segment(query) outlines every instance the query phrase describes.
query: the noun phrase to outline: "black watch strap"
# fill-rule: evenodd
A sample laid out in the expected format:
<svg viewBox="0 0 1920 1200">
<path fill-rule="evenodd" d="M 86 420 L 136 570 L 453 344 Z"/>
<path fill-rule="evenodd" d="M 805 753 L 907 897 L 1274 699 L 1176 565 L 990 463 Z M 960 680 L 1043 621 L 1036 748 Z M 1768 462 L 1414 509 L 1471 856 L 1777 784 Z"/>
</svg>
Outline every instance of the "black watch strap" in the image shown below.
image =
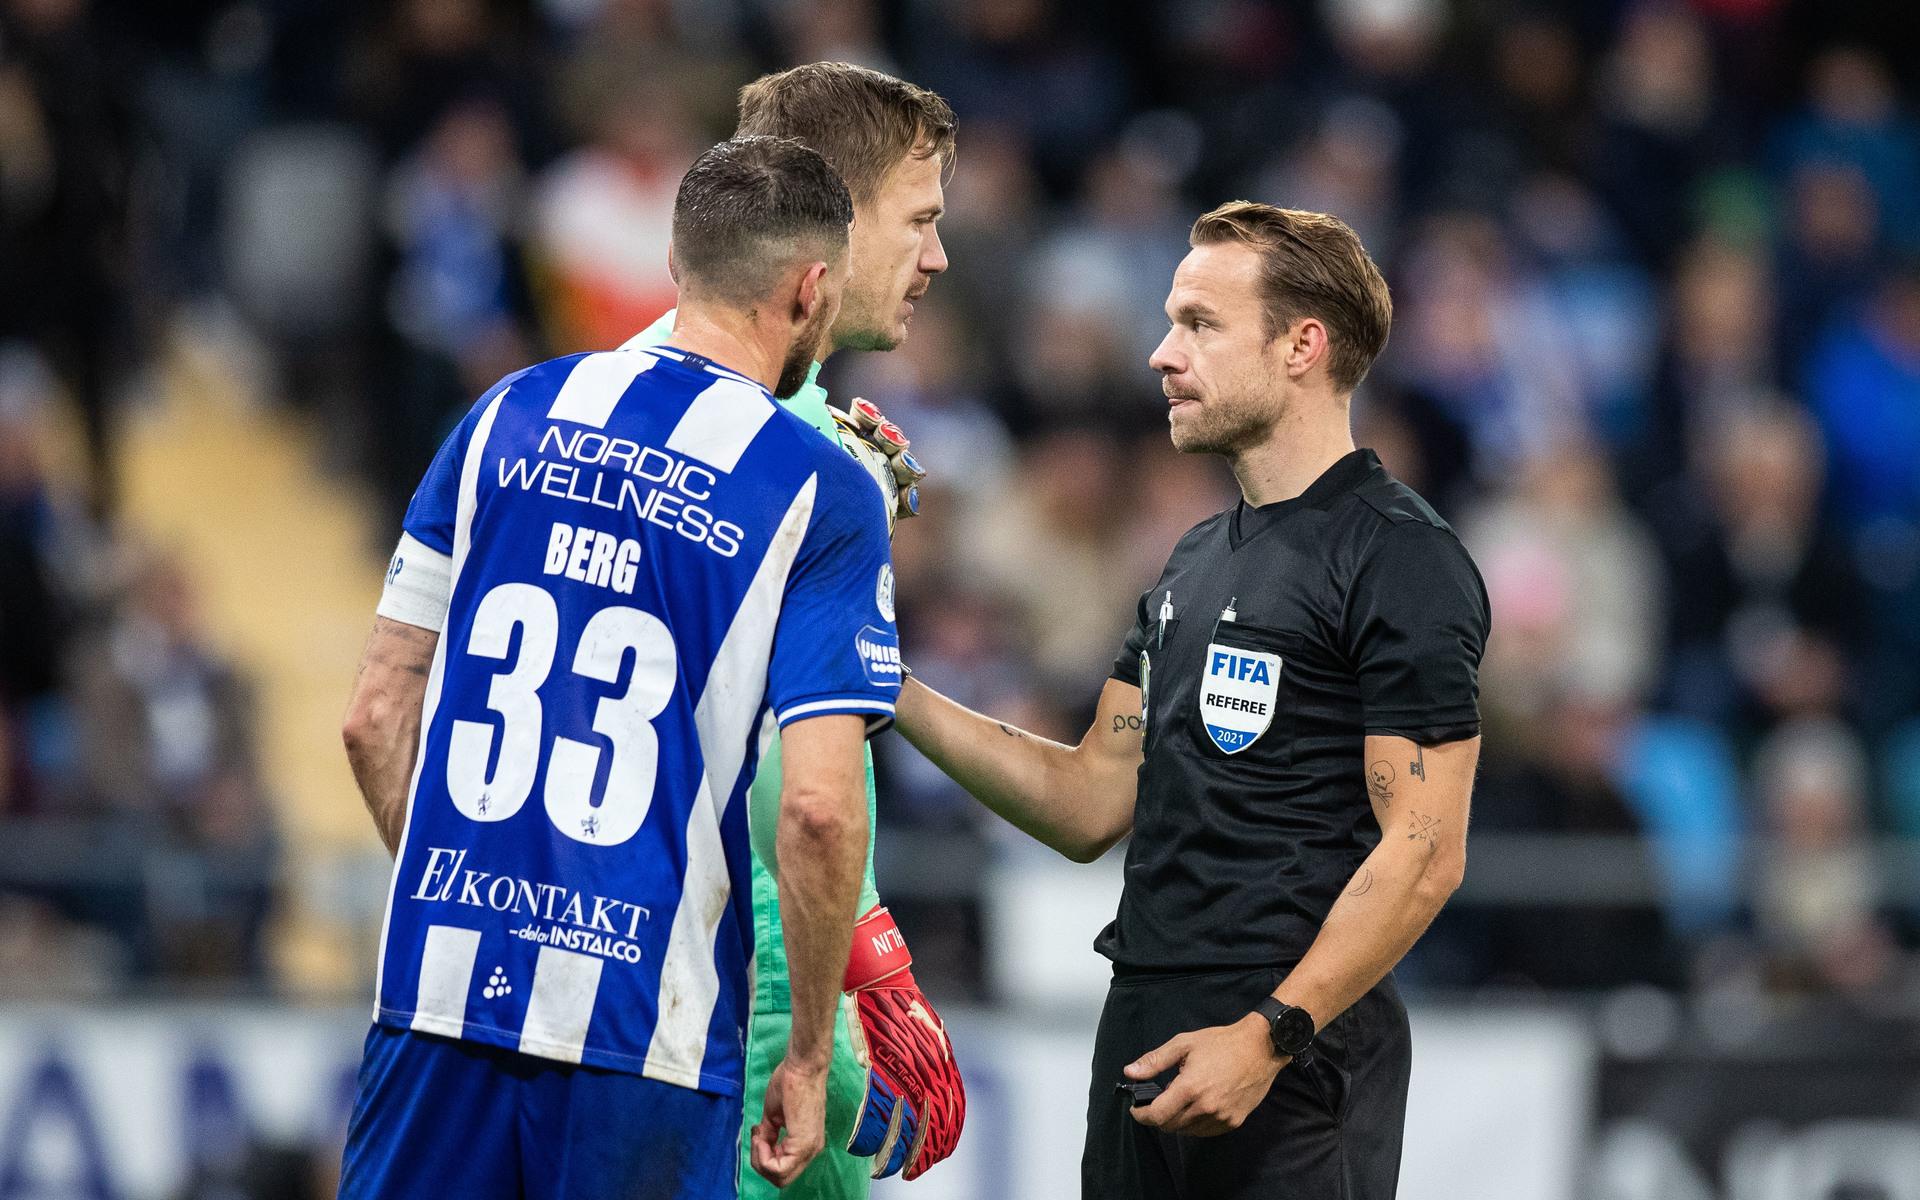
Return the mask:
<svg viewBox="0 0 1920 1200">
<path fill-rule="evenodd" d="M 1304 1064 L 1312 1059 L 1313 1045 L 1317 1032 L 1311 1015 L 1299 1007 L 1288 1005 L 1272 996 L 1261 999 L 1254 1010 L 1267 1021 L 1270 1040 L 1276 1053 Z"/>
</svg>

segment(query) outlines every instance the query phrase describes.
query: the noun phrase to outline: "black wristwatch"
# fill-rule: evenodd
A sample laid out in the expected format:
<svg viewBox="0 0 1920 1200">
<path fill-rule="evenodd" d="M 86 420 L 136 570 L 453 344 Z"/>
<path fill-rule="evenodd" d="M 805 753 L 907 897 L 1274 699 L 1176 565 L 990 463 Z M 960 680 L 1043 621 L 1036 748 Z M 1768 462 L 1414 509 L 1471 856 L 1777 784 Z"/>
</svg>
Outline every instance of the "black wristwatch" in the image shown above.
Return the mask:
<svg viewBox="0 0 1920 1200">
<path fill-rule="evenodd" d="M 1257 1004 L 1254 1011 L 1267 1021 L 1270 1040 L 1276 1053 L 1303 1064 L 1312 1058 L 1314 1040 L 1317 1032 L 1311 1015 L 1304 1009 L 1286 1004 L 1273 997 L 1267 997 Z"/>
</svg>

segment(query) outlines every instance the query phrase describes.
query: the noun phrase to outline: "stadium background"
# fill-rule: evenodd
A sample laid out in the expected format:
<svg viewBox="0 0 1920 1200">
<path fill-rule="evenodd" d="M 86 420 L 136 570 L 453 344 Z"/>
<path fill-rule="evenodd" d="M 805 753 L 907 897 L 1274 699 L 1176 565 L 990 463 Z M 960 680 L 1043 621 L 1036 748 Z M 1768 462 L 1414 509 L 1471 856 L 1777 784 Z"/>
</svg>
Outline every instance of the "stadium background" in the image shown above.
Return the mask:
<svg viewBox="0 0 1920 1200">
<path fill-rule="evenodd" d="M 889 68 L 943 92 L 962 121 L 944 234 L 952 260 L 900 352 L 833 360 L 834 393 L 873 397 L 907 428 L 935 477 L 898 545 L 902 636 L 917 673 L 966 701 L 1061 737 L 1080 730 L 1136 597 L 1182 530 L 1233 494 L 1218 463 L 1174 455 L 1147 356 L 1191 216 L 1232 195 L 1336 212 L 1360 232 L 1393 283 L 1398 317 L 1390 349 L 1356 400 L 1357 435 L 1459 527 L 1487 575 L 1497 626 L 1483 678 L 1487 744 L 1466 887 L 1402 970 L 1420 1037 L 1404 1197 L 1479 1200 L 1895 1200 L 1920 1190 L 1920 305 L 1920 44 L 1897 4 L 1723 0 L 1652 2 L 833 0 L 402 0 L 374 6 L 273 0 L 5 0 L 0 5 L 0 1197 L 323 1197 L 356 1058 L 387 871 L 338 749 L 337 724 L 402 504 L 444 430 L 494 377 L 540 356 L 618 343 L 672 302 L 664 260 L 673 187 L 694 152 L 728 132 L 734 89 L 763 70 L 825 57 Z M 1074 869 L 995 826 L 895 737 L 882 741 L 881 880 L 972 1075 L 973 1118 L 959 1157 L 905 1193 L 925 1199 L 1069 1196 L 1101 964 L 1088 947 L 1117 893 L 1116 863 Z"/>
</svg>

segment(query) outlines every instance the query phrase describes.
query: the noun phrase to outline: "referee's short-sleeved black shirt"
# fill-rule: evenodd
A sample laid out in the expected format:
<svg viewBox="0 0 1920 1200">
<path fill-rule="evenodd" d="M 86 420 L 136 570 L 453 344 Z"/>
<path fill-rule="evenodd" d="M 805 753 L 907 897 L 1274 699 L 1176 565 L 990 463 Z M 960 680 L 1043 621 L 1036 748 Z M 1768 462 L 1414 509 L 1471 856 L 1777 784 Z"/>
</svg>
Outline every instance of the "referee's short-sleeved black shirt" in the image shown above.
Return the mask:
<svg viewBox="0 0 1920 1200">
<path fill-rule="evenodd" d="M 1137 620 L 1116 662 L 1112 677 L 1141 687 L 1147 729 L 1121 907 L 1095 946 L 1121 969 L 1176 970 L 1293 964 L 1304 954 L 1337 897 L 1381 835 L 1365 791 L 1362 757 L 1366 733 L 1395 733 L 1429 746 L 1478 734 L 1478 667 L 1490 626 L 1490 609 L 1478 570 L 1454 533 L 1417 494 L 1390 476 L 1370 450 L 1357 450 L 1338 461 L 1299 497 L 1254 509 L 1242 503 L 1198 525 L 1179 541 L 1157 584 L 1141 598 Z"/>
</svg>

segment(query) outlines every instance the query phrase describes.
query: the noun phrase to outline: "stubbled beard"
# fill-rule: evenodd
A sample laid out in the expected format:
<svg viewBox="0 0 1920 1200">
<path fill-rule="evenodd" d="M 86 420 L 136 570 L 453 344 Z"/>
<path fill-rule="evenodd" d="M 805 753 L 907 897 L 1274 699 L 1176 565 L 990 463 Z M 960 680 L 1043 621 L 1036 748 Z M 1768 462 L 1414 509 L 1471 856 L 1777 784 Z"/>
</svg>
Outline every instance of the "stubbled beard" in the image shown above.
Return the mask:
<svg viewBox="0 0 1920 1200">
<path fill-rule="evenodd" d="M 856 325 L 844 327 L 835 331 L 834 340 L 837 349 L 886 352 L 897 348 L 902 339 L 896 335 L 891 324 L 877 319 L 868 319 Z"/>
<path fill-rule="evenodd" d="M 1264 441 L 1272 431 L 1279 414 L 1262 413 L 1245 406 L 1222 407 L 1224 402 L 1217 400 L 1200 406 L 1201 423 L 1189 422 L 1184 431 L 1178 425 L 1171 429 L 1171 439 L 1176 450 L 1185 453 L 1215 454 L 1232 457 Z"/>
<path fill-rule="evenodd" d="M 780 399 L 790 398 L 806 380 L 821 348 L 826 327 L 824 317 L 817 317 L 806 325 L 787 351 L 773 394 Z"/>
<path fill-rule="evenodd" d="M 893 334 L 890 329 L 867 327 L 854 330 L 848 330 L 836 338 L 837 348 L 864 351 L 891 351 L 900 345 L 901 339 Z"/>
<path fill-rule="evenodd" d="M 886 298 L 857 296 L 850 290 L 843 303 L 837 326 L 833 332 L 835 349 L 887 352 L 897 348 L 902 342 L 891 316 L 898 308 L 898 302 L 886 307 L 886 312 L 880 312 Z"/>
</svg>

